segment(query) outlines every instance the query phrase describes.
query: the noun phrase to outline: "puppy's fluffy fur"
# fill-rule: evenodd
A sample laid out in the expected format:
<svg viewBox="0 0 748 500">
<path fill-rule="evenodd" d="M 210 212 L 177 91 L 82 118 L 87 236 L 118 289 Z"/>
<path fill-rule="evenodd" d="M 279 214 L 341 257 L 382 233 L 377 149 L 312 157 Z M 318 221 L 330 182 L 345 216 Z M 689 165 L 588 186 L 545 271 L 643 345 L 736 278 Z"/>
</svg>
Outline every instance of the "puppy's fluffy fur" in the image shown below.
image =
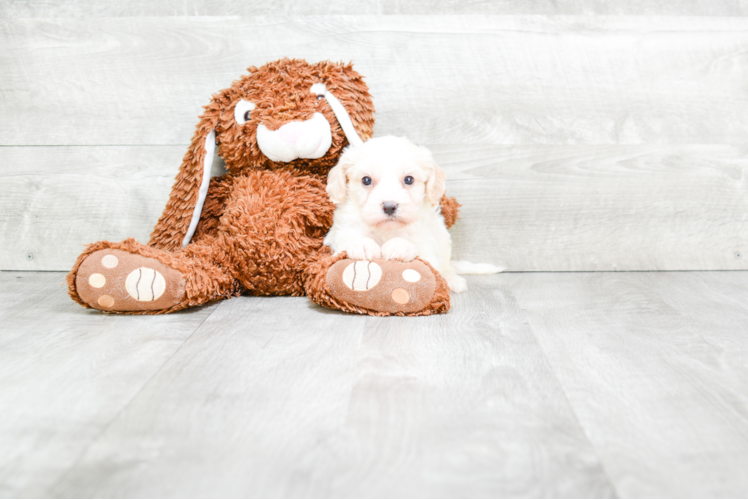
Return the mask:
<svg viewBox="0 0 748 500">
<path fill-rule="evenodd" d="M 492 265 L 451 261 L 451 237 L 440 212 L 439 201 L 445 191 L 445 175 L 428 150 L 414 145 L 408 139 L 389 136 L 370 140 L 360 145 L 347 148 L 338 163 L 328 174 L 327 194 L 336 206 L 332 228 L 323 242 L 337 254 L 345 250 L 350 258 L 360 260 L 382 258 L 408 262 L 418 257 L 428 262 L 446 279 L 452 292 L 462 292 L 467 289 L 466 280 L 456 274 L 491 274 L 502 270 Z"/>
</svg>

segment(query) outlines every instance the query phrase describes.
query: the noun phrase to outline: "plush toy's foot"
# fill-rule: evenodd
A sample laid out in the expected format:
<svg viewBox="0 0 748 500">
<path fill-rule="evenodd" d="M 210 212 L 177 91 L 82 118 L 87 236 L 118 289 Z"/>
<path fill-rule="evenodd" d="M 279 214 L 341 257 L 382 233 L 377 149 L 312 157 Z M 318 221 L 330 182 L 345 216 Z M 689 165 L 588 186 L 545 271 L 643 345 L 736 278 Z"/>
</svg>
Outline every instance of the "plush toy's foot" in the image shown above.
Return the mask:
<svg viewBox="0 0 748 500">
<path fill-rule="evenodd" d="M 420 316 L 447 312 L 449 308 L 449 291 L 447 283 L 430 265 L 418 259 L 407 263 L 399 261 L 389 260 L 358 261 L 345 258 L 332 258 L 333 262 L 324 274 L 313 281 L 307 291 L 311 299 L 320 305 L 345 311 L 381 316 L 392 315 Z"/>
<path fill-rule="evenodd" d="M 165 311 L 179 304 L 185 296 L 185 280 L 180 272 L 169 267 L 154 259 L 116 249 L 107 248 L 93 252 L 82 261 L 75 277 L 75 288 L 79 298 L 92 308 L 104 311 L 127 312 Z"/>
</svg>

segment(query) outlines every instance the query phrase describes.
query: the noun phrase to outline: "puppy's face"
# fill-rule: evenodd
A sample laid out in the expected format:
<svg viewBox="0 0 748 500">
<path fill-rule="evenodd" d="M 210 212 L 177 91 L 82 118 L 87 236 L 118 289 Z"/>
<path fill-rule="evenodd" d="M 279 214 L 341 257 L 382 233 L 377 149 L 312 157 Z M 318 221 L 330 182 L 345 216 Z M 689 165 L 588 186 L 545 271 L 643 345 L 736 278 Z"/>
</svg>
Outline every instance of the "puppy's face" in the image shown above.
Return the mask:
<svg viewBox="0 0 748 500">
<path fill-rule="evenodd" d="M 445 190 L 445 174 L 436 164 L 430 152 L 413 144 L 405 138 L 384 137 L 369 140 L 362 145 L 348 148 L 335 168 L 329 173 L 327 191 L 334 204 L 348 202 L 358 207 L 362 221 L 367 225 L 380 230 L 394 230 L 415 222 L 419 218 L 421 211 L 437 204 Z"/>
</svg>

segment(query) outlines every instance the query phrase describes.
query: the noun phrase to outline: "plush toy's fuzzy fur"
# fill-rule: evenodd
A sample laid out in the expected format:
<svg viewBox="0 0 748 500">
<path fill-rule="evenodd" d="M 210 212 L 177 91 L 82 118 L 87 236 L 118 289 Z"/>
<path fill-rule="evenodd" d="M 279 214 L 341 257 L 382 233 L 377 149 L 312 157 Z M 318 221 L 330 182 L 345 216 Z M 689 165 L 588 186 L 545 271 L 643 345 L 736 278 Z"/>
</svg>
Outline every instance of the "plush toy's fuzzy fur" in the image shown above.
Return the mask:
<svg viewBox="0 0 748 500">
<path fill-rule="evenodd" d="M 334 208 L 325 191 L 327 173 L 336 164 L 348 142 L 330 106 L 310 92 L 311 85 L 321 82 L 345 107 L 358 134 L 364 141 L 372 136 L 374 106 L 366 84 L 350 65 L 325 62 L 310 64 L 302 60 L 283 59 L 257 68 L 249 68 L 249 74 L 215 95 L 203 114 L 180 169 L 168 202 L 146 246 L 131 239 L 119 243 L 100 242 L 90 245 L 78 259 L 68 277 L 69 293 L 81 305 L 107 311 L 148 314 L 166 313 L 245 293 L 253 295 L 308 295 L 318 304 L 347 311 L 380 315 L 399 314 L 396 308 L 366 309 L 333 297 L 325 281 L 326 271 L 342 257 L 333 258 L 322 242 L 331 225 Z M 286 163 L 270 161 L 258 147 L 256 136 L 259 122 L 274 131 L 288 122 L 309 120 L 315 113 L 321 113 L 331 125 L 332 144 L 326 154 L 318 159 L 297 159 Z M 118 309 L 118 298 L 128 294 L 124 290 L 125 275 L 133 269 L 148 267 L 151 258 L 179 272 L 185 296 L 165 309 L 151 310 L 147 302 L 135 309 Z M 211 130 L 215 131 L 218 154 L 225 159 L 227 174 L 211 181 L 196 231 L 188 245 L 181 248 L 194 211 L 205 164 L 206 140 Z M 106 284 L 87 286 L 92 274 L 80 275 L 81 265 L 96 251 L 116 248 L 132 255 L 132 262 L 110 269 L 95 263 L 100 269 L 95 275 Z M 433 299 L 425 309 L 408 315 L 430 314 L 449 310 L 449 296 L 442 278 L 433 270 L 438 287 Z M 248 100 L 255 104 L 251 120 L 241 125 L 234 119 L 234 108 L 239 100 Z M 444 197 L 441 202 L 447 226 L 451 226 L 457 218 L 459 204 L 453 199 Z M 106 300 L 97 299 L 103 293 Z"/>
<path fill-rule="evenodd" d="M 337 64 L 327 61 L 312 65 L 302 60 L 284 59 L 264 65 L 261 69 L 249 67 L 250 74 L 234 82 L 231 87 L 213 95 L 212 101 L 205 109 L 184 159 L 167 205 L 152 234 L 149 245 L 170 250 L 179 248 L 190 221 L 202 175 L 202 167 L 205 154 L 205 140 L 211 129 L 215 130 L 218 154 L 224 159 L 229 176 L 255 170 L 288 171 L 298 175 L 309 175 L 324 181 L 328 172 L 336 163 L 348 143 L 330 106 L 319 101 L 310 91 L 311 84 L 322 82 L 345 106 L 360 137 L 365 140 L 372 136 L 374 121 L 374 107 L 368 88 L 359 74 L 350 65 Z M 285 123 L 310 119 L 315 112 L 321 112 L 332 126 L 332 147 L 322 159 L 298 159 L 288 163 L 274 162 L 263 155 L 257 144 L 257 125 L 262 123 L 271 130 L 276 130 Z M 252 113 L 253 119 L 239 126 L 234 119 L 233 109 L 240 98 L 253 102 L 256 106 Z M 201 217 L 201 225 L 206 218 L 205 212 Z"/>
<path fill-rule="evenodd" d="M 364 307 L 339 299 L 332 294 L 326 280 L 328 271 L 332 265 L 347 258 L 345 252 L 333 257 L 332 252 L 327 248 L 324 253 L 325 257 L 311 264 L 308 273 L 306 288 L 307 293 L 311 300 L 318 304 L 331 309 L 336 309 L 347 312 L 377 316 L 387 316 L 391 315 L 402 316 L 423 316 L 444 313 L 449 310 L 450 304 L 449 287 L 443 277 L 426 261 L 422 261 L 432 272 L 437 282 L 436 292 L 430 302 L 429 306 L 414 313 L 394 312 L 387 312 Z"/>
</svg>

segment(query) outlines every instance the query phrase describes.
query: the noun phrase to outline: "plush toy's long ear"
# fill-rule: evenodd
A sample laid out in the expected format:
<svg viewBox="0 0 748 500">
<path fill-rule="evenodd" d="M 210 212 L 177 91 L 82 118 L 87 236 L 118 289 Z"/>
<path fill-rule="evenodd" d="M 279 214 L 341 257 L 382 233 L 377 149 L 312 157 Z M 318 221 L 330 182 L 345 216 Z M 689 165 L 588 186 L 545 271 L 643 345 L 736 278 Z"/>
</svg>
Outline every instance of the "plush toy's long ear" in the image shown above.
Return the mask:
<svg viewBox="0 0 748 500">
<path fill-rule="evenodd" d="M 326 84 L 320 83 L 312 85 L 311 90 L 318 98 L 323 97 L 326 99 L 337 119 L 350 145 L 358 146 L 364 143 L 358 134 L 346 109 L 334 95 L 326 90 Z"/>
<path fill-rule="evenodd" d="M 215 128 L 220 112 L 219 106 L 214 102 L 208 106 L 199 123 L 178 173 L 165 209 L 151 235 L 149 245 L 157 248 L 174 251 L 188 244 L 197 225 L 208 188 L 215 149 Z"/>
</svg>

